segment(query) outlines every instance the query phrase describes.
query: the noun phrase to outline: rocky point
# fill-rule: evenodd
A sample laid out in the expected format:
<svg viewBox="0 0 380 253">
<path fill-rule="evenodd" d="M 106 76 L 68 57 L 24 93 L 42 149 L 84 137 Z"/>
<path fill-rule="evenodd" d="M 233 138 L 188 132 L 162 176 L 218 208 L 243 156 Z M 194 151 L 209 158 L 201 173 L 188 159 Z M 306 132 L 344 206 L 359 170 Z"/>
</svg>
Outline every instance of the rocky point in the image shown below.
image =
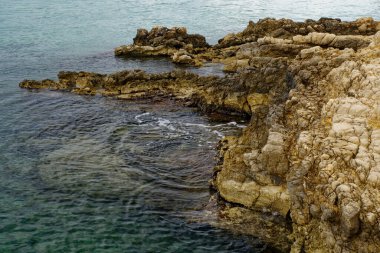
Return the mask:
<svg viewBox="0 0 380 253">
<path fill-rule="evenodd" d="M 226 205 L 221 211 L 229 229 L 258 236 L 281 251 L 302 252 L 380 252 L 380 23 L 370 18 L 364 18 L 351 22 L 345 22 L 338 19 L 323 18 L 317 21 L 296 22 L 286 19 L 264 19 L 257 22 L 250 22 L 245 30 L 236 34 L 228 34 L 213 46 L 208 45 L 202 35 L 189 35 L 185 28 L 173 28 L 155 27 L 149 32 L 144 29 L 139 29 L 132 45 L 119 47 L 115 51 L 115 55 L 127 57 L 157 56 L 170 57 L 176 63 L 200 66 L 207 62 L 223 63 L 227 74 L 223 77 L 201 76 L 181 70 L 157 74 L 150 74 L 140 70 L 130 70 L 107 75 L 87 72 L 60 72 L 57 80 L 32 81 L 27 79 L 20 83 L 21 88 L 61 90 L 89 95 L 99 94 L 124 99 L 170 98 L 180 100 L 186 105 L 197 106 L 205 112 L 213 112 L 251 118 L 241 136 L 224 138 L 219 145 L 219 161 L 212 184 Z M 263 222 L 272 216 L 272 225 Z"/>
</svg>

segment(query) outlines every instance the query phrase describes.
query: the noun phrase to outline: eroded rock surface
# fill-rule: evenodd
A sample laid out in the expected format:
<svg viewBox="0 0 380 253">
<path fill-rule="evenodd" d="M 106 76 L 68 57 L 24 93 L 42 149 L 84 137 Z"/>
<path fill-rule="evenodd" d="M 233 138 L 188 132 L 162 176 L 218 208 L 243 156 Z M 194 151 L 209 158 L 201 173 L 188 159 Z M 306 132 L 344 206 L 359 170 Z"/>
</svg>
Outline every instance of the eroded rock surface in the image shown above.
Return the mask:
<svg viewBox="0 0 380 253">
<path fill-rule="evenodd" d="M 254 42 L 258 39 L 266 36 L 284 39 L 290 39 L 294 36 L 299 35 L 306 35 L 313 32 L 324 33 L 331 33 L 337 35 L 364 35 L 366 36 L 375 34 L 380 29 L 379 22 L 375 21 L 371 18 L 362 18 L 352 22 L 346 22 L 339 19 L 326 18 L 322 18 L 317 21 L 309 19 L 304 22 L 298 22 L 288 19 L 278 19 L 266 18 L 260 20 L 256 23 L 250 21 L 246 29 L 240 33 L 234 34 L 229 34 L 219 41 L 217 47 L 222 48 L 244 44 L 250 42 Z"/>
<path fill-rule="evenodd" d="M 138 29 L 132 45 L 122 46 L 115 49 L 115 56 L 134 57 L 165 56 L 173 57 L 173 61 L 177 63 L 183 64 L 200 65 L 200 63 L 194 60 L 191 54 L 195 53 L 204 52 L 209 46 L 204 36 L 197 34 L 188 34 L 186 28 L 182 27 L 174 27 L 170 29 L 166 27 L 157 26 L 152 28 L 151 31 L 144 29 Z M 181 56 L 177 55 L 181 52 Z"/>
<path fill-rule="evenodd" d="M 357 49 L 368 46 L 371 40 L 370 35 L 374 35 L 380 28 L 379 22 L 375 21 L 371 18 L 362 18 L 352 22 L 346 22 L 339 19 L 323 18 L 317 21 L 311 20 L 307 20 L 304 22 L 297 22 L 287 19 L 277 19 L 266 18 L 255 23 L 251 21 L 245 30 L 236 34 L 229 34 L 219 40 L 218 44 L 211 47 L 206 41 L 204 36 L 197 34 L 188 34 L 186 28 L 180 27 L 169 28 L 158 26 L 153 28 L 149 31 L 145 29 L 138 29 L 132 45 L 122 46 L 115 49 L 115 56 L 132 57 L 156 57 L 158 56 L 171 58 L 174 63 L 201 66 L 206 62 L 227 62 L 226 72 L 234 72 L 246 61 L 233 57 L 240 51 L 247 51 L 247 43 L 251 43 L 250 48 L 251 51 L 260 51 L 262 55 L 270 56 L 274 56 L 285 53 L 289 56 L 298 54 L 300 50 L 317 45 L 340 48 L 340 49 L 351 48 Z"/>
<path fill-rule="evenodd" d="M 221 149 L 223 163 L 215 181 L 222 197 L 229 201 L 259 210 L 278 212 L 282 215 L 290 214 L 293 224 L 293 234 L 294 242 L 291 252 L 376 252 L 380 252 L 379 213 L 379 173 L 380 141 L 379 137 L 380 101 L 380 47 L 377 40 L 380 33 L 377 33 L 370 46 L 357 50 L 350 48 L 345 49 L 313 47 L 301 50 L 297 56 L 288 62 L 288 69 L 294 86 L 283 103 L 271 104 L 264 114 L 254 113 L 250 125 L 239 138 L 224 139 L 225 147 Z"/>
<path fill-rule="evenodd" d="M 120 99 L 144 99 L 156 97 L 169 97 L 183 101 L 187 104 L 197 106 L 205 112 L 215 112 L 232 115 L 249 116 L 255 108 L 261 105 L 251 101 L 252 97 L 258 92 L 263 92 L 267 94 L 264 103 L 268 104 L 272 96 L 268 94 L 270 91 L 275 92 L 286 88 L 279 85 L 274 85 L 267 87 L 266 83 L 252 82 L 249 78 L 252 73 L 247 74 L 243 79 L 240 75 L 231 76 L 227 78 L 222 78 L 214 76 L 201 76 L 182 70 L 175 70 L 170 72 L 155 74 L 149 74 L 141 70 L 129 70 L 107 75 L 88 72 L 65 72 L 63 71 L 58 74 L 58 81 L 48 80 L 37 81 L 31 80 L 25 80 L 20 83 L 20 87 L 31 89 L 42 89 L 61 90 L 86 95 L 94 95 L 98 94 L 108 96 L 113 96 Z M 260 72 L 265 71 L 260 68 Z M 280 66 L 284 68 L 285 64 Z"/>
<path fill-rule="evenodd" d="M 173 50 L 168 54 L 178 63 L 193 64 L 197 61 L 211 61 L 224 63 L 226 72 L 232 73 L 222 77 L 203 77 L 179 70 L 158 74 L 149 74 L 139 70 L 122 72 L 106 75 L 84 72 L 60 72 L 57 81 L 50 80 L 36 81 L 26 80 L 19 84 L 22 88 L 64 90 L 81 94 L 100 94 L 125 99 L 161 97 L 171 97 L 183 101 L 188 105 L 195 105 L 207 112 L 218 112 L 252 117 L 241 136 L 224 138 L 220 143 L 220 161 L 215 170 L 215 177 L 212 183 L 222 198 L 233 205 L 222 213 L 230 221 L 227 226 L 248 234 L 245 224 L 254 224 L 259 216 L 254 214 L 274 215 L 281 221 L 278 227 L 265 224 L 263 228 L 290 235 L 281 238 L 280 249 L 285 251 L 300 252 L 380 252 L 380 31 L 379 23 L 370 18 L 364 18 L 353 22 L 344 22 L 334 19 L 322 19 L 318 21 L 294 22 L 290 20 L 265 19 L 249 25 L 243 32 L 225 36 L 215 47 L 209 47 L 190 37 L 189 43 L 168 45 L 164 32 L 140 30 L 135 40 L 135 47 L 163 48 Z M 276 233 L 267 232 L 269 239 L 255 230 L 249 230 L 274 245 L 273 237 Z M 181 33 L 185 38 L 186 30 L 162 30 L 177 38 Z M 187 45 L 193 43 L 207 49 L 192 52 Z M 286 221 L 292 222 L 292 229 L 284 228 Z"/>
</svg>

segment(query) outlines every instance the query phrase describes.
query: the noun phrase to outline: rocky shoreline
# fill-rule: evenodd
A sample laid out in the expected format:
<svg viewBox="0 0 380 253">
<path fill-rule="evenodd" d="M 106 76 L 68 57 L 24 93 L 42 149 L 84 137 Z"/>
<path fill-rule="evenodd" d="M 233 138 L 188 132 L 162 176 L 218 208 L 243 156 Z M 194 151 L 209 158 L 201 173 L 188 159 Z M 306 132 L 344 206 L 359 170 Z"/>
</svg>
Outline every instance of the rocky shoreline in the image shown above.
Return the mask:
<svg viewBox="0 0 380 253">
<path fill-rule="evenodd" d="M 202 35 L 188 34 L 186 28 L 173 28 L 155 27 L 150 31 L 139 29 L 132 45 L 115 48 L 115 55 L 125 57 L 169 57 L 174 63 L 198 66 L 211 62 L 224 63 L 225 77 L 201 76 L 181 70 L 156 74 L 150 74 L 140 70 L 124 71 L 108 75 L 85 72 L 60 72 L 57 80 L 25 80 L 19 84 L 21 88 L 61 90 L 86 95 L 98 94 L 123 99 L 169 98 L 178 100 L 188 106 L 196 106 L 206 113 L 216 113 L 250 118 L 249 124 L 241 136 L 221 139 L 219 161 L 212 184 L 228 205 L 221 212 L 226 220 L 230 221 L 226 227 L 242 232 L 259 236 L 282 251 L 301 252 L 380 252 L 380 52 L 380 23 L 370 18 L 364 18 L 351 22 L 344 22 L 338 19 L 323 18 L 317 21 L 296 22 L 286 19 L 263 19 L 256 23 L 250 22 L 245 30 L 236 34 L 229 34 L 211 47 Z M 259 217 L 269 214 L 279 219 L 271 225 L 262 225 Z M 268 228 L 266 237 L 259 229 Z M 291 222 L 291 228 L 286 227 L 287 222 Z"/>
</svg>

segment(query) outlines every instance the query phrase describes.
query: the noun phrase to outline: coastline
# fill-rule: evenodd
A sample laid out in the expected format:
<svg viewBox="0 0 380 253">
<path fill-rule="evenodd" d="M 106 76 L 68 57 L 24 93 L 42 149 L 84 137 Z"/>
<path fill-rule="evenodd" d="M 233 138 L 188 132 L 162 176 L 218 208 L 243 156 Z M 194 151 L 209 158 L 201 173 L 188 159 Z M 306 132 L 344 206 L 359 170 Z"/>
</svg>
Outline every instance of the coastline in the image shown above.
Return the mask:
<svg viewBox="0 0 380 253">
<path fill-rule="evenodd" d="M 334 19 L 322 19 L 318 21 L 294 22 L 287 20 L 264 19 L 256 24 L 250 22 L 242 33 L 226 35 L 217 45 L 210 46 L 198 35 L 189 35 L 189 40 L 182 38 L 188 36 L 186 30 L 155 28 L 150 32 L 139 30 L 134 45 L 116 49 L 116 55 L 139 57 L 151 56 L 170 57 L 174 63 L 201 66 L 206 62 L 223 63 L 228 74 L 224 77 L 202 77 L 195 74 L 177 70 L 168 73 L 148 74 L 142 71 L 124 71 L 108 75 L 84 72 L 60 72 L 58 80 L 24 81 L 20 84 L 21 88 L 62 90 L 85 95 L 99 94 L 123 99 L 174 98 L 189 106 L 196 106 L 206 113 L 218 113 L 251 118 L 250 124 L 240 137 L 223 139 L 220 146 L 220 163 L 215 170 L 217 175 L 212 183 L 223 199 L 239 206 L 243 211 L 231 208 L 231 212 L 226 214 L 238 220 L 237 213 L 254 212 L 274 213 L 284 219 L 291 219 L 293 227 L 291 235 L 292 252 L 307 252 L 337 252 L 345 250 L 351 252 L 361 249 L 365 252 L 375 252 L 380 249 L 377 238 L 378 234 L 371 229 L 379 220 L 376 209 L 379 205 L 377 195 L 379 140 L 379 85 L 376 78 L 379 72 L 379 23 L 367 17 L 350 23 Z M 281 249 L 287 251 L 289 244 Z"/>
</svg>

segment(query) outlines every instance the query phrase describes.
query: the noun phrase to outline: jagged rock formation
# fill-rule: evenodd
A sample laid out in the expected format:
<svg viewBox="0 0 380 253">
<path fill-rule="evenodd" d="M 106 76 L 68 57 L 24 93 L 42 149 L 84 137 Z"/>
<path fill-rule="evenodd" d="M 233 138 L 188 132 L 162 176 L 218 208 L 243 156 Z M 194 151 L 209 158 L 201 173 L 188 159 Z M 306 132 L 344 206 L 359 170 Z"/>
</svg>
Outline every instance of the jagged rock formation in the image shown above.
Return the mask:
<svg viewBox="0 0 380 253">
<path fill-rule="evenodd" d="M 292 79 L 293 87 L 284 103 L 270 104 L 265 114 L 253 114 L 250 125 L 241 137 L 226 139 L 221 154 L 223 161 L 215 183 L 222 197 L 229 201 L 259 210 L 267 209 L 285 215 L 288 210 L 293 222 L 293 237 L 295 241 L 292 248 L 293 252 L 380 252 L 379 234 L 378 198 L 380 143 L 379 133 L 380 105 L 380 50 L 379 41 L 380 33 L 376 33 L 371 45 L 356 52 L 351 48 L 342 49 L 314 47 L 301 50 L 295 58 L 289 61 L 288 70 Z"/>
<path fill-rule="evenodd" d="M 215 45 L 211 48 L 202 35 L 194 34 L 187 34 L 186 28 L 180 27 L 174 27 L 170 29 L 165 27 L 154 27 L 149 32 L 145 29 L 138 29 L 133 45 L 121 46 L 115 49 L 115 56 L 132 57 L 142 57 L 161 56 L 170 57 L 174 63 L 201 66 L 206 62 L 210 61 L 217 62 L 224 62 L 236 54 L 242 44 L 245 48 L 247 43 L 252 43 L 250 47 L 254 50 L 265 51 L 261 54 L 267 55 L 271 51 L 287 51 L 288 55 L 295 55 L 302 49 L 316 45 L 334 47 L 342 49 L 347 48 L 352 48 L 356 49 L 368 46 L 371 39 L 367 37 L 376 33 L 380 28 L 380 23 L 370 18 L 364 18 L 351 22 L 344 22 L 339 19 L 323 18 L 317 21 L 311 20 L 307 20 L 304 22 L 297 22 L 287 19 L 277 19 L 266 18 L 255 23 L 251 21 L 243 32 L 235 34 L 228 34 Z M 235 71 L 236 67 L 226 67 L 227 72 Z"/>
<path fill-rule="evenodd" d="M 173 61 L 177 63 L 184 64 L 200 65 L 201 63 L 193 59 L 192 54 L 195 53 L 204 52 L 209 47 L 204 36 L 197 34 L 188 34 L 186 28 L 182 27 L 176 27 L 169 29 L 169 28 L 157 26 L 157 27 L 152 28 L 149 33 L 146 29 L 138 29 L 132 45 L 125 46 L 121 46 L 115 49 L 115 56 L 133 57 L 162 56 L 173 57 Z"/>
<path fill-rule="evenodd" d="M 257 83 L 251 84 L 247 77 L 244 82 L 243 79 L 235 77 L 223 78 L 212 76 L 204 77 L 182 70 L 175 70 L 171 72 L 155 74 L 149 74 L 140 70 L 126 71 L 105 75 L 96 73 L 84 72 L 65 72 L 63 71 L 58 74 L 58 81 L 48 80 L 37 81 L 31 80 L 25 80 L 19 84 L 21 88 L 38 89 L 44 88 L 54 90 L 62 90 L 84 95 L 93 95 L 98 94 L 108 96 L 113 96 L 120 99 L 144 99 L 156 97 L 171 97 L 183 101 L 189 105 L 196 105 L 204 111 L 222 113 L 226 115 L 236 115 L 245 117 L 251 115 L 252 110 L 260 106 L 254 99 L 256 95 L 255 91 L 261 89 L 267 92 L 271 89 L 272 91 L 285 89 L 279 85 L 272 85 L 272 87 L 265 87 L 265 83 Z M 264 103 L 269 103 L 270 98 L 266 97 Z"/>
<path fill-rule="evenodd" d="M 282 220 L 291 219 L 293 230 L 282 229 L 281 234 L 290 232 L 291 252 L 380 252 L 380 38 L 380 24 L 369 17 L 352 22 L 344 22 L 334 19 L 321 19 L 317 21 L 296 22 L 284 20 L 263 19 L 256 24 L 252 23 L 241 33 L 225 36 L 217 45 L 202 52 L 191 53 L 183 47 L 172 50 L 176 60 L 191 63 L 190 58 L 226 63 L 226 71 L 233 73 L 223 77 L 203 77 L 183 71 L 155 74 L 148 74 L 142 71 L 125 71 L 109 75 L 81 72 L 60 72 L 58 80 L 24 81 L 19 85 L 24 88 L 45 88 L 71 91 L 81 94 L 100 94 L 125 99 L 129 99 L 170 96 L 200 107 L 203 111 L 251 116 L 251 121 L 241 136 L 224 138 L 220 144 L 220 163 L 215 169 L 216 173 L 213 185 L 223 199 L 238 206 L 225 209 L 223 215 L 246 224 L 248 217 L 257 218 L 249 212 L 261 212 L 274 215 Z M 155 39 L 145 31 L 141 31 L 134 44 L 145 45 Z M 290 250 L 287 240 L 282 238 L 278 247 L 284 251 Z M 232 223 L 240 231 L 244 230 L 244 225 Z"/>
<path fill-rule="evenodd" d="M 298 22 L 288 19 L 280 19 L 278 20 L 269 18 L 259 20 L 257 23 L 250 21 L 246 29 L 239 33 L 235 34 L 231 33 L 220 39 L 216 47 L 223 48 L 257 41 L 257 39 L 267 36 L 284 39 L 289 39 L 297 35 L 306 35 L 313 32 L 324 33 L 329 33 L 337 35 L 372 35 L 380 29 L 379 22 L 375 21 L 371 18 L 362 18 L 352 22 L 345 22 L 338 19 L 326 18 L 322 18 L 316 21 L 310 19 L 303 22 Z"/>
</svg>

